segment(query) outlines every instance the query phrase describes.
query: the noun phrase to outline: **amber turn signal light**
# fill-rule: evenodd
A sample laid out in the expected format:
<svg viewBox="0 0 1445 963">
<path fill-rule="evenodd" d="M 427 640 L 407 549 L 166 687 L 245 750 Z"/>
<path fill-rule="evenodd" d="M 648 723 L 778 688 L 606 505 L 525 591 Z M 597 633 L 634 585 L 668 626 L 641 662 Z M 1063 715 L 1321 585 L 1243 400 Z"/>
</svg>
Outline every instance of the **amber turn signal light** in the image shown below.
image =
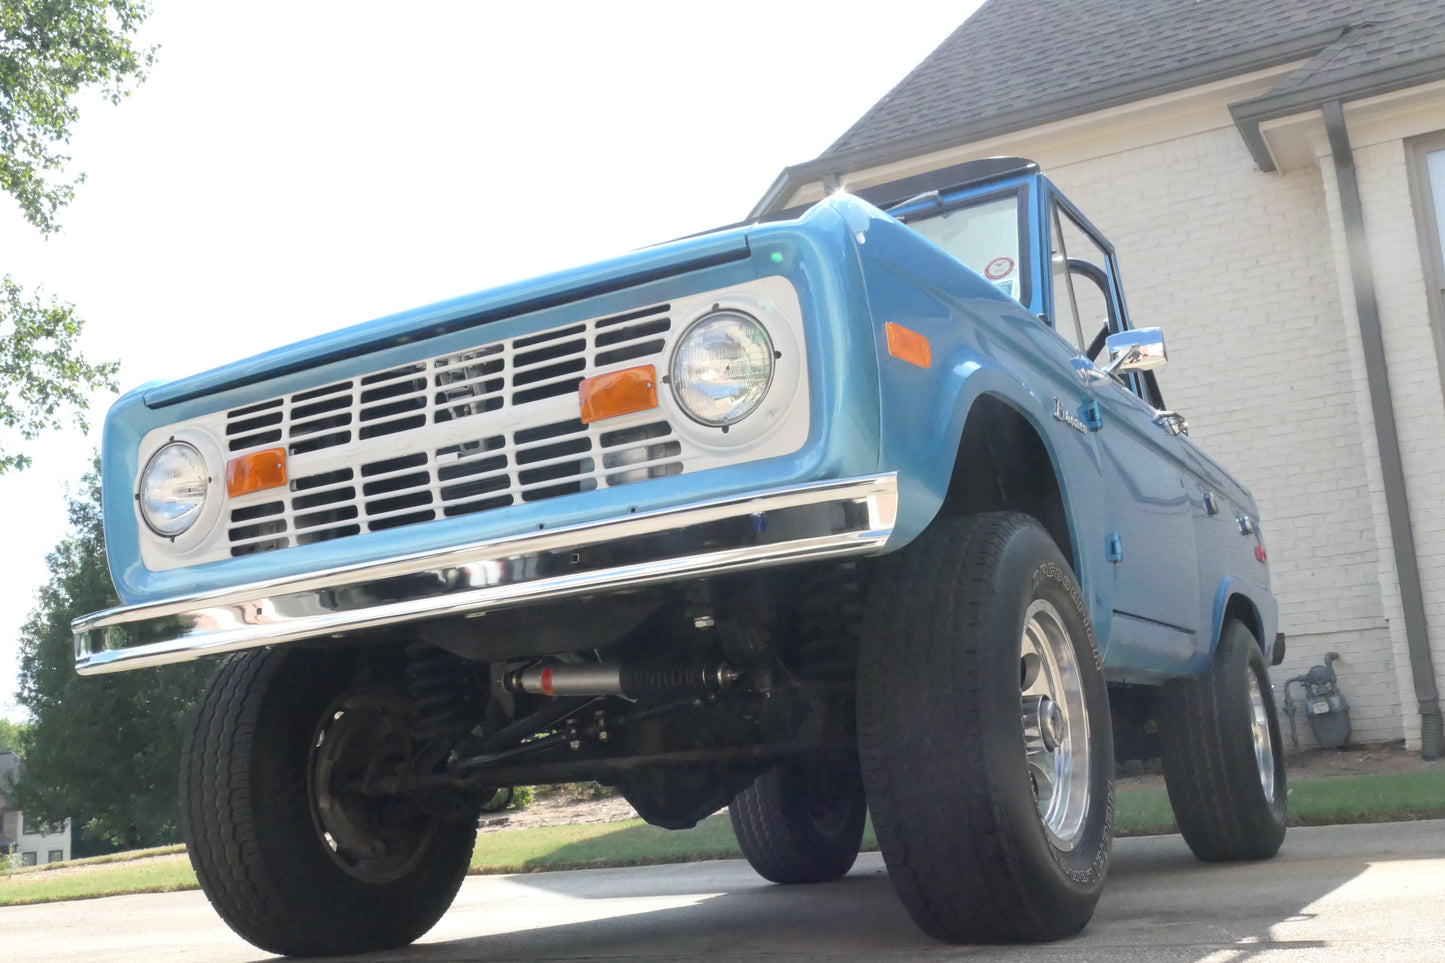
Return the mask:
<svg viewBox="0 0 1445 963">
<path fill-rule="evenodd" d="M 601 375 L 584 380 L 579 387 L 582 422 L 589 424 L 604 419 L 658 407 L 655 368 L 647 365 Z"/>
<path fill-rule="evenodd" d="M 233 458 L 226 464 L 226 481 L 228 495 L 233 498 L 250 493 L 287 485 L 286 450 L 283 446 Z"/>
<path fill-rule="evenodd" d="M 931 348 L 929 342 L 925 336 L 895 323 L 889 321 L 885 326 L 887 341 L 890 354 L 900 359 L 925 369 L 931 367 Z"/>
</svg>

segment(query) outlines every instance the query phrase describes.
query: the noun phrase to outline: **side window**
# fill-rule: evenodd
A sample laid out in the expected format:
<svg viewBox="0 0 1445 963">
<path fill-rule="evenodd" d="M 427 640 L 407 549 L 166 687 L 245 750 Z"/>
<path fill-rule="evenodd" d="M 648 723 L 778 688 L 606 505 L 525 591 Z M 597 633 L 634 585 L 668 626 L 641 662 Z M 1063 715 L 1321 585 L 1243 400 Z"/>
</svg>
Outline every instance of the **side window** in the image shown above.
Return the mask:
<svg viewBox="0 0 1445 963">
<path fill-rule="evenodd" d="M 1124 325 L 1110 290 L 1109 278 L 1112 265 L 1109 253 L 1068 209 L 1055 200 L 1050 209 L 1050 252 L 1053 305 L 1051 315 L 1056 331 L 1072 343 L 1084 355 L 1101 367 L 1108 363 L 1104 338 L 1123 329 Z M 1125 376 L 1123 384 L 1155 409 L 1164 410 L 1164 404 L 1154 371 Z"/>
<path fill-rule="evenodd" d="M 1056 200 L 1050 212 L 1051 230 L 1050 260 L 1052 275 L 1053 304 L 1051 314 L 1056 331 L 1083 353 L 1097 361 L 1102 350 L 1103 335 L 1117 329 L 1118 323 L 1108 291 L 1109 258 L 1106 252 Z"/>
</svg>

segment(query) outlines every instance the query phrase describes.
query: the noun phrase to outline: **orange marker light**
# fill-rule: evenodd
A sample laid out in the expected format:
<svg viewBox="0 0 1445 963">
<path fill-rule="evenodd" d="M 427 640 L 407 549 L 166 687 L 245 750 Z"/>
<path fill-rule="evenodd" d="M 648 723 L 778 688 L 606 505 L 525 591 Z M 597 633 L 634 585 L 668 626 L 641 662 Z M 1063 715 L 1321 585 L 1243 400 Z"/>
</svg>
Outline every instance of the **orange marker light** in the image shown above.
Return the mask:
<svg viewBox="0 0 1445 963">
<path fill-rule="evenodd" d="M 655 367 L 647 365 L 601 375 L 587 379 L 580 384 L 579 391 L 582 421 L 589 424 L 603 419 L 650 409 L 657 407 L 657 396 Z"/>
<path fill-rule="evenodd" d="M 250 493 L 287 485 L 286 448 L 278 447 L 233 458 L 226 464 L 226 479 L 228 495 L 233 498 Z"/>
<path fill-rule="evenodd" d="M 925 336 L 892 322 L 887 322 L 885 327 L 889 351 L 895 357 L 925 369 L 931 367 L 931 347 Z"/>
</svg>

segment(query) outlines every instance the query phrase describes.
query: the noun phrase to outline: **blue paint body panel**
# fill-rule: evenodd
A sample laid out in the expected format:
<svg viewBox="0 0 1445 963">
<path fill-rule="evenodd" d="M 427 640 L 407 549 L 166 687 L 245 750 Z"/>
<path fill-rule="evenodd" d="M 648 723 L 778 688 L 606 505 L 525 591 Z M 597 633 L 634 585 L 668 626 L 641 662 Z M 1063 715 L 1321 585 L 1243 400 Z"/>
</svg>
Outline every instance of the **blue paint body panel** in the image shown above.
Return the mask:
<svg viewBox="0 0 1445 963">
<path fill-rule="evenodd" d="M 847 194 L 830 197 L 795 219 L 731 229 L 648 249 L 597 265 L 454 299 L 334 332 L 180 381 L 144 386 L 119 399 L 106 418 L 103 468 L 107 541 L 114 581 L 127 604 L 157 601 L 712 499 L 820 481 L 896 471 L 901 504 L 888 552 L 903 547 L 925 529 L 945 505 L 966 423 L 980 399 L 1005 404 L 1037 434 L 1063 501 L 1076 572 L 1086 595 L 1111 679 L 1146 682 L 1207 670 L 1226 612 L 1245 612 L 1263 641 L 1273 640 L 1277 616 L 1265 565 L 1254 555 L 1259 536 L 1240 537 L 1234 516 L 1258 517 L 1249 493 L 1188 440 L 1158 428 L 1152 407 L 1114 378 L 1102 375 L 1047 323 L 1058 295 L 1049 263 L 1048 217 L 1060 196 L 1040 174 L 991 181 L 973 192 L 1017 189 L 1026 229 L 1018 259 L 1030 273 L 1025 305 L 899 220 Z M 805 444 L 790 454 L 296 547 L 159 571 L 144 566 L 132 504 L 140 440 L 153 429 L 469 347 L 514 337 L 771 276 L 785 277 L 798 293 L 805 335 L 810 420 Z M 927 338 L 932 362 L 925 368 L 890 355 L 885 330 L 889 322 Z M 1104 289 L 1116 326 L 1128 325 L 1113 249 L 1099 236 L 1110 280 Z M 1213 517 L 1205 512 L 1205 494 L 1227 506 Z"/>
</svg>

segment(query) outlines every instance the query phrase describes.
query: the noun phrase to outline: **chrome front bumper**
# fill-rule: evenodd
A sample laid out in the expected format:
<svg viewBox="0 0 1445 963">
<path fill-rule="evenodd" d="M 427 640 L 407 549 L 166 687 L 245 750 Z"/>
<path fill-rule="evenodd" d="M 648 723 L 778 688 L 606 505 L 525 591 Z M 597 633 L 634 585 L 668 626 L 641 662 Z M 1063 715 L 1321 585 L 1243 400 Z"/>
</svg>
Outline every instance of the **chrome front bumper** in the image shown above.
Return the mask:
<svg viewBox="0 0 1445 963">
<path fill-rule="evenodd" d="M 891 533 L 897 516 L 897 477 L 891 474 L 763 492 L 595 523 L 249 585 L 229 590 L 107 610 L 74 621 L 77 672 L 94 674 L 188 660 L 205 656 L 439 617 L 454 616 L 648 584 L 820 558 L 862 554 L 881 548 Z"/>
</svg>

